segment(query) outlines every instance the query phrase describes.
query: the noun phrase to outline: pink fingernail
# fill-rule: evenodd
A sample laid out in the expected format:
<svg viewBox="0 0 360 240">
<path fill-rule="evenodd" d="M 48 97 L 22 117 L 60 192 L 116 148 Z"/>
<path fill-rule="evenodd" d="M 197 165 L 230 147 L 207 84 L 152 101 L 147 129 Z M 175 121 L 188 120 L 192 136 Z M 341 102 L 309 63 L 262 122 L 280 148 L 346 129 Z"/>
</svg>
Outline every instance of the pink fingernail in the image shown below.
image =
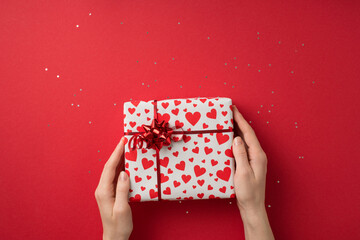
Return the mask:
<svg viewBox="0 0 360 240">
<path fill-rule="evenodd" d="M 235 145 L 241 145 L 242 142 L 240 137 L 236 137 L 235 140 Z"/>
<path fill-rule="evenodd" d="M 127 175 L 125 171 L 122 171 L 120 174 L 120 180 L 122 181 L 126 181 L 127 179 Z"/>
</svg>

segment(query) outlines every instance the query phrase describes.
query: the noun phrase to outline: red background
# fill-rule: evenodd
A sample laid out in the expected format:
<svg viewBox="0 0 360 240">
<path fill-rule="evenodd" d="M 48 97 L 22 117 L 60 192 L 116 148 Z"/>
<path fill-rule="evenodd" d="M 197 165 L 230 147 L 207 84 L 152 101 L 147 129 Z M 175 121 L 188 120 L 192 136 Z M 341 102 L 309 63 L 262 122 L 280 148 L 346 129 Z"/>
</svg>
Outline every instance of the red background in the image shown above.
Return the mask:
<svg viewBox="0 0 360 240">
<path fill-rule="evenodd" d="M 253 127 L 269 159 L 267 183 L 266 206 L 276 239 L 359 239 L 358 221 L 359 213 L 359 139 L 359 25 L 359 1 L 221 1 L 89 1 L 9 1 L 0 2 L 0 100 L 1 104 L 0 231 L 0 239 L 101 239 L 102 228 L 94 194 L 103 166 L 123 134 L 122 103 L 131 99 L 142 100 L 204 96 L 219 96 L 230 97 Z M 242 223 L 234 199 L 170 202 L 132 203 L 134 227 L 131 239 L 244 239 Z"/>
</svg>

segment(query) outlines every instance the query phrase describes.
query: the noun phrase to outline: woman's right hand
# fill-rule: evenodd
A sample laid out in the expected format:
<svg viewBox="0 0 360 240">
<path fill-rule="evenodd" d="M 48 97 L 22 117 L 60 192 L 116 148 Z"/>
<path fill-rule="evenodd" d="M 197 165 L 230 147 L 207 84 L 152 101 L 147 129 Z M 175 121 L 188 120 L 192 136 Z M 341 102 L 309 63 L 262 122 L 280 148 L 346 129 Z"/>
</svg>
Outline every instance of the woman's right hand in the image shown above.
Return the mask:
<svg viewBox="0 0 360 240">
<path fill-rule="evenodd" d="M 246 240 L 253 239 L 269 240 L 274 238 L 268 219 L 265 207 L 265 192 L 267 165 L 267 157 L 260 144 L 256 136 L 254 131 L 238 110 L 234 104 L 233 107 L 234 119 L 236 124 L 235 128 L 235 132 L 238 136 L 235 137 L 233 143 L 233 153 L 235 158 L 236 166 L 234 177 L 234 183 L 238 207 L 243 221 Z"/>
</svg>

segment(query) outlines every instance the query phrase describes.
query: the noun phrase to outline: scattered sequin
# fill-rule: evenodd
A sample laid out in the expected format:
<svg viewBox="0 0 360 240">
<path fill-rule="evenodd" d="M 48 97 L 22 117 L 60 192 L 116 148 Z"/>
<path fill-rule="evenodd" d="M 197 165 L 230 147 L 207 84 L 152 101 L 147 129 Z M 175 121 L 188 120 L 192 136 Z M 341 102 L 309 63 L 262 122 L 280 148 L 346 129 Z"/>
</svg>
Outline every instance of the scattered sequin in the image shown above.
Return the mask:
<svg viewBox="0 0 360 240">
<path fill-rule="evenodd" d="M 207 38 L 210 39 L 210 37 Z"/>
<path fill-rule="evenodd" d="M 114 106 L 116 106 L 116 103 L 114 103 Z"/>
<path fill-rule="evenodd" d="M 77 28 L 79 28 L 79 25 L 76 25 Z"/>
<path fill-rule="evenodd" d="M 271 206 L 272 205 L 268 205 L 269 209 Z"/>
<path fill-rule="evenodd" d="M 279 179 L 277 182 L 278 183 L 280 183 Z"/>
<path fill-rule="evenodd" d="M 188 214 L 188 211 L 185 212 Z"/>
<path fill-rule="evenodd" d="M 89 16 L 93 15 L 91 14 L 93 13 L 89 13 Z"/>
<path fill-rule="evenodd" d="M 77 106 L 78 107 L 80 107 L 79 103 Z"/>
<path fill-rule="evenodd" d="M 304 43 L 302 43 L 301 46 L 304 46 Z"/>
<path fill-rule="evenodd" d="M 93 122 L 89 121 L 89 125 L 90 124 Z"/>
<path fill-rule="evenodd" d="M 180 24 L 180 22 L 177 23 Z"/>
<path fill-rule="evenodd" d="M 235 66 L 235 70 L 236 69 L 239 67 Z"/>
<path fill-rule="evenodd" d="M 57 78 L 60 78 L 59 74 L 58 76 L 57 74 Z"/>
<path fill-rule="evenodd" d="M 48 71 L 48 68 L 45 68 L 45 71 Z"/>
</svg>

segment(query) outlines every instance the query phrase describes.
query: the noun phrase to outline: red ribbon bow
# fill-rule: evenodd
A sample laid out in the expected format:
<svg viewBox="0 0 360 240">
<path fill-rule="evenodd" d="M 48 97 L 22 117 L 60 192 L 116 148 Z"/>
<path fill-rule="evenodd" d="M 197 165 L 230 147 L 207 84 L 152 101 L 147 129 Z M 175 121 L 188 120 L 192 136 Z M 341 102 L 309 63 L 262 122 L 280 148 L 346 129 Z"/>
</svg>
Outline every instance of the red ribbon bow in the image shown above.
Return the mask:
<svg viewBox="0 0 360 240">
<path fill-rule="evenodd" d="M 170 128 L 165 120 L 159 123 L 157 119 L 153 119 L 151 125 L 142 125 L 144 132 L 140 132 L 132 136 L 129 141 L 129 146 L 131 150 L 134 150 L 138 145 L 138 148 L 142 148 L 142 147 L 145 141 L 146 145 L 147 143 L 146 148 L 150 148 L 159 150 L 164 146 L 169 146 L 171 143 L 171 136 L 174 130 Z"/>
</svg>

